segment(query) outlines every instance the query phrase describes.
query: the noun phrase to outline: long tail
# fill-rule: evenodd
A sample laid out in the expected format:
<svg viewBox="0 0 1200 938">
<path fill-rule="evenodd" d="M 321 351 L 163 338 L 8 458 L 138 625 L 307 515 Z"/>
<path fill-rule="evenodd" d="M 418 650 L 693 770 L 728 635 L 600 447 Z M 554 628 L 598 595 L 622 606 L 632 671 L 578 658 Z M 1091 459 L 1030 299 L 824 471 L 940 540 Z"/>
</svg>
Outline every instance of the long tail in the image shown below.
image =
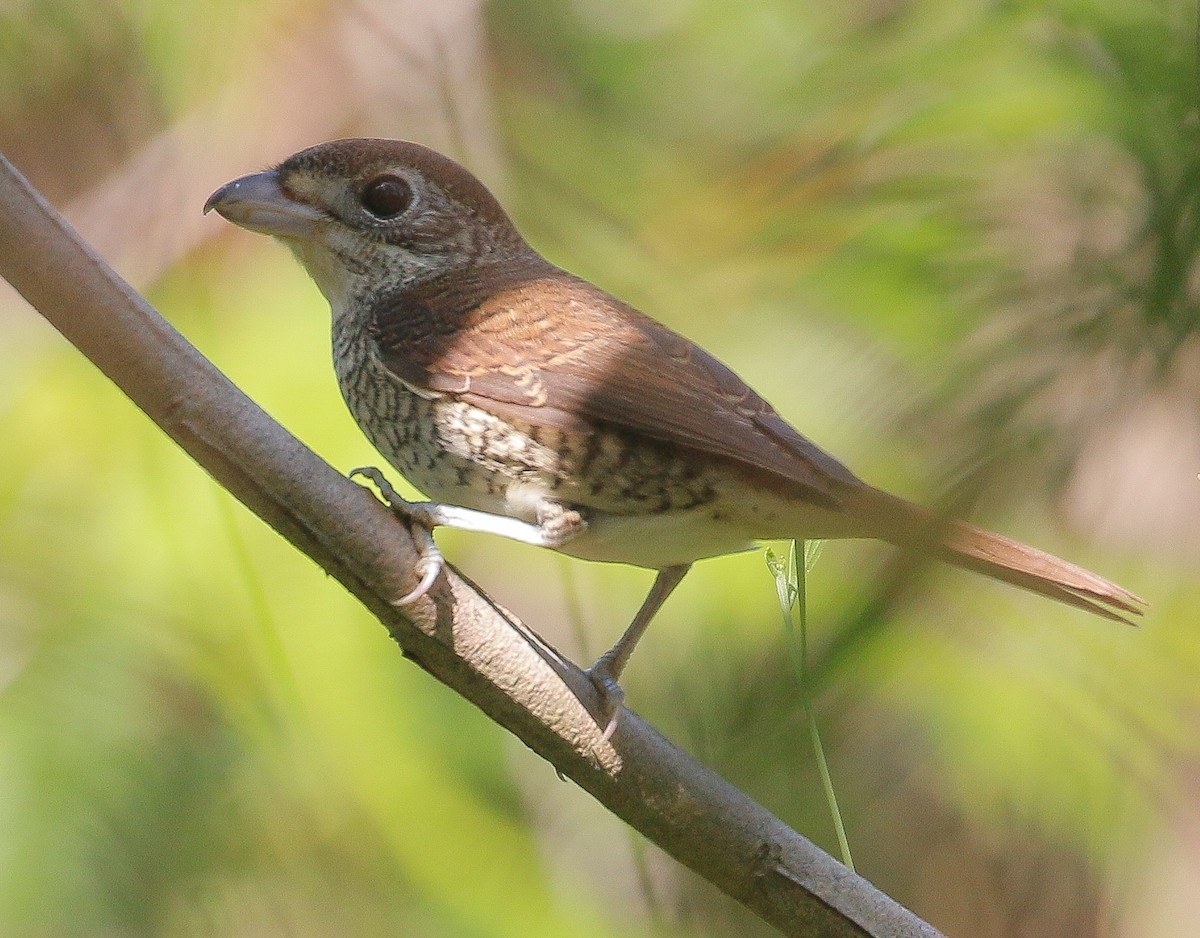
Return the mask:
<svg viewBox="0 0 1200 938">
<path fill-rule="evenodd" d="M 879 517 L 887 518 L 885 540 L 905 549 L 927 550 L 940 560 L 1031 591 L 1111 620 L 1133 624 L 1129 616 L 1141 616 L 1146 601 L 1120 586 L 1077 565 L 1017 541 L 966 523 L 939 519 L 933 512 L 872 488 L 867 498 Z"/>
</svg>

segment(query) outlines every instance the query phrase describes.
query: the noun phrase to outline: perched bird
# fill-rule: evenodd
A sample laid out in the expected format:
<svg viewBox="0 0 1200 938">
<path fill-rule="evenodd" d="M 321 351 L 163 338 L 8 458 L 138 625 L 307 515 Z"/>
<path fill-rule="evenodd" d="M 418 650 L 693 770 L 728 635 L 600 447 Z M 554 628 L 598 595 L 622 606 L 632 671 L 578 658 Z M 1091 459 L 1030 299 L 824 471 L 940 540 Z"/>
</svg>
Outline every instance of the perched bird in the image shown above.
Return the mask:
<svg viewBox="0 0 1200 938">
<path fill-rule="evenodd" d="M 271 170 L 239 178 L 215 192 L 205 206 L 244 228 L 278 237 L 295 253 L 332 306 L 333 364 L 350 412 L 382 456 L 433 502 L 407 503 L 397 496 L 377 470 L 356 470 L 375 479 L 393 507 L 422 529 L 424 578 L 407 602 L 430 587 L 442 564 L 428 531 L 438 524 L 494 533 L 590 560 L 626 563 L 658 570 L 656 581 L 626 633 L 589 671 L 601 694 L 611 735 L 622 696 L 618 681 L 630 653 L 658 609 L 695 560 L 740 551 L 768 539 L 878 538 L 1118 621 L 1141 613 L 1138 596 L 1080 567 L 997 534 L 945 518 L 868 485 L 800 434 L 732 371 L 696 345 L 599 288 L 549 263 L 525 242 L 495 197 L 466 168 L 414 142 L 349 138 L 304 149 Z"/>
</svg>

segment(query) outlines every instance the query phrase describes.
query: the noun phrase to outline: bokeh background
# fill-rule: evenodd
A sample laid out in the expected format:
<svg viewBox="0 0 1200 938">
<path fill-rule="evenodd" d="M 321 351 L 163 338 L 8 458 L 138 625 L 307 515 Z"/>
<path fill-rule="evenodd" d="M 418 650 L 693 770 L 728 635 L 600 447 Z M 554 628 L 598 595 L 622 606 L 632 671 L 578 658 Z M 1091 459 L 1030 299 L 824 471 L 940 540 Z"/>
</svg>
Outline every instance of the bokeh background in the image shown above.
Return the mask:
<svg viewBox="0 0 1200 938">
<path fill-rule="evenodd" d="M 413 138 L 452 153 L 488 181 L 541 251 L 704 344 L 743 375 L 801 429 L 874 483 L 958 512 L 1098 569 L 1153 601 L 1143 628 L 1119 627 L 956 571 L 929 571 L 898 602 L 874 603 L 887 549 L 867 544 L 828 545 L 809 582 L 820 721 L 859 871 L 952 936 L 1195 936 L 1200 918 L 1200 582 L 1200 271 L 1200 72 L 1195 5 L 1181 0 L 493 0 L 268 0 L 185 4 L 170 0 L 13 0 L 0 6 L 0 147 L 197 346 L 288 427 L 342 470 L 377 460 L 343 408 L 329 364 L 327 307 L 283 248 L 199 214 L 214 187 L 324 138 L 365 134 Z M 9 289 L 0 294 L 0 934 L 7 936 L 333 936 L 768 935 L 767 927 L 630 832 L 490 722 L 404 660 L 381 628 L 338 587 L 222 492 Z M 631 704 L 676 740 L 825 848 L 834 848 L 770 577 L 760 553 L 701 563 L 668 604 L 626 674 Z M 610 643 L 638 604 L 649 573 L 577 562 L 483 536 L 440 534 L 452 560 L 571 657 L 584 662 Z"/>
</svg>

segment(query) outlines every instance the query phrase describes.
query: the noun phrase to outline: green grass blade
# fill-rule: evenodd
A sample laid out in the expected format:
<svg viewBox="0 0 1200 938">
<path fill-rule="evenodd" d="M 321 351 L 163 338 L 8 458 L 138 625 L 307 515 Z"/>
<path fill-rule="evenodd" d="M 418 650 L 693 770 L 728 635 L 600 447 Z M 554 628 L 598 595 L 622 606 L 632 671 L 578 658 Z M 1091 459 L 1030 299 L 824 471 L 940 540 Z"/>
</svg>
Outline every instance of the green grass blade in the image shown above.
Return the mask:
<svg viewBox="0 0 1200 938">
<path fill-rule="evenodd" d="M 809 688 L 807 634 L 807 575 L 813 569 L 821 551 L 822 541 L 793 541 L 786 564 L 771 551 L 767 550 L 767 565 L 774 577 L 783 617 L 793 671 L 800 689 L 803 706 L 823 788 L 830 811 L 843 861 L 848 868 L 855 870 L 852 857 L 831 775 L 821 739 Z"/>
</svg>

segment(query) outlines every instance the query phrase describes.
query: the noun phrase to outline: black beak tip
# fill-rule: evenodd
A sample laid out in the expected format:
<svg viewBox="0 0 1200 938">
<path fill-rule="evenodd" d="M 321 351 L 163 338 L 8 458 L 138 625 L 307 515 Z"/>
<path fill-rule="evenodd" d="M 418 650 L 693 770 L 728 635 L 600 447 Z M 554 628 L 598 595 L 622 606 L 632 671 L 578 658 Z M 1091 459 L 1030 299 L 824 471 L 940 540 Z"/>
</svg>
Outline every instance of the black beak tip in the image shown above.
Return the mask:
<svg viewBox="0 0 1200 938">
<path fill-rule="evenodd" d="M 206 215 L 211 211 L 215 209 L 225 198 L 231 188 L 235 184 L 231 183 L 223 186 L 211 194 L 204 204 L 202 213 Z"/>
</svg>

